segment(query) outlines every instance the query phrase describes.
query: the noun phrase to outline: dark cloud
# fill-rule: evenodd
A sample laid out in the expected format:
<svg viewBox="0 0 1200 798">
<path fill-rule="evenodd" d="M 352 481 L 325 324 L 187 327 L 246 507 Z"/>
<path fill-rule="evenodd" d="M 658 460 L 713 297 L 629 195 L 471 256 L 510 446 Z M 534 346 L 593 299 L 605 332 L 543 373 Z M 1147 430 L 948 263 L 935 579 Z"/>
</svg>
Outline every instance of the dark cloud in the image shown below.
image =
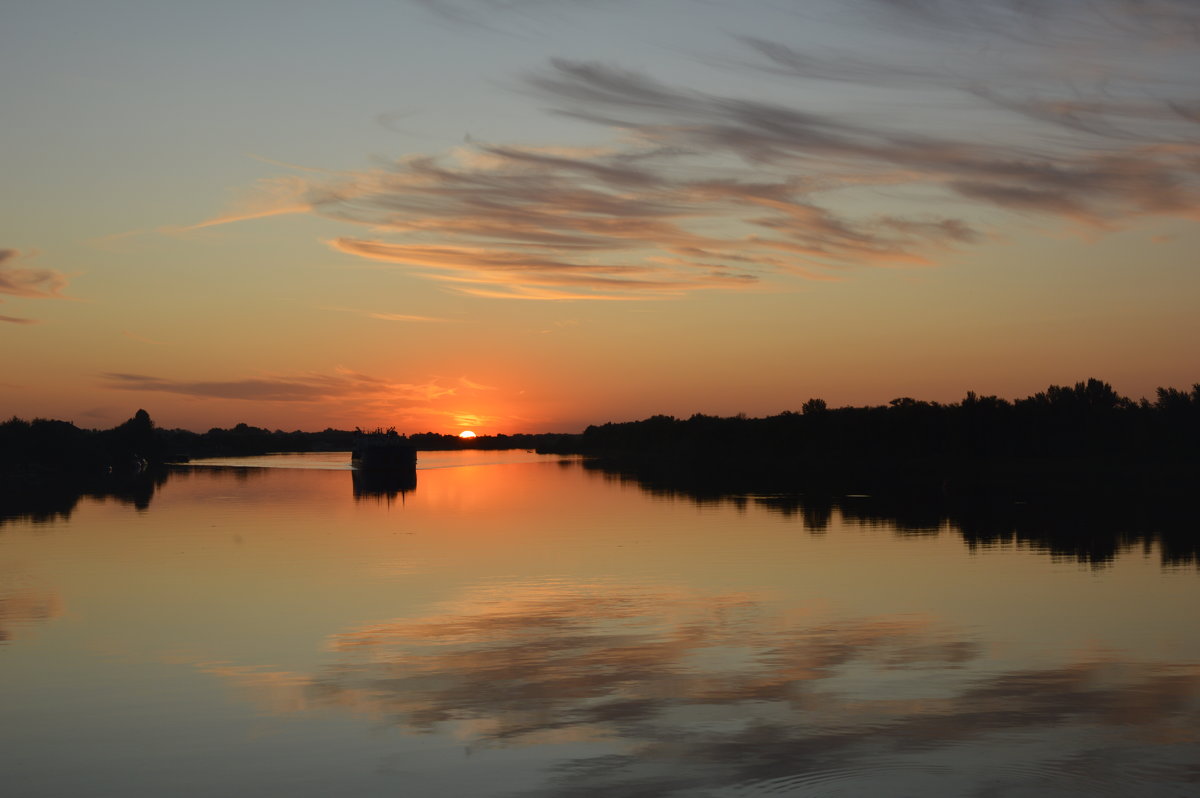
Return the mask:
<svg viewBox="0 0 1200 798">
<path fill-rule="evenodd" d="M 731 65 L 789 77 L 852 84 L 864 84 L 897 88 L 935 85 L 952 86 L 960 84 L 961 79 L 931 68 L 869 60 L 855 54 L 824 49 L 817 51 L 804 51 L 780 42 L 755 36 L 735 37 L 760 58 L 727 62 Z"/>
<path fill-rule="evenodd" d="M 855 6 L 884 12 L 886 24 L 907 24 L 931 36 L 941 36 L 947 33 L 973 33 L 989 38 L 998 37 L 1049 44 L 1144 41 L 1167 44 L 1200 41 L 1200 21 L 1195 3 L 1190 0 L 1058 0 L 1048 3 L 1031 0 L 851 0 Z"/>
<path fill-rule="evenodd" d="M 929 134 L 916 134 L 769 102 L 670 89 L 626 70 L 559 59 L 529 82 L 567 113 L 619 126 L 685 150 L 738 155 L 748 165 L 768 164 L 817 185 L 888 183 L 930 186 L 993 205 L 1039 211 L 1100 225 L 1142 214 L 1196 215 L 1200 210 L 1198 187 L 1200 145 L 1180 132 L 1167 138 L 1156 125 L 1176 115 L 1164 102 L 1158 108 L 1128 107 L 1115 102 L 1061 104 L 1024 102 L 1017 111 L 1023 116 L 1053 121 L 1057 125 L 1096 133 L 1096 141 L 1066 147 L 1031 136 L 1025 143 L 994 143 Z M 1109 127 L 1099 117 L 1120 115 L 1127 123 L 1140 118 L 1155 123 L 1141 135 Z M 998 107 L 1016 107 L 993 91 L 974 89 Z M 822 222 L 807 232 L 843 240 Z M 1120 143 L 1103 147 L 1101 142 L 1116 138 Z M 824 213 L 810 216 L 819 222 Z"/>
<path fill-rule="evenodd" d="M 269 377 L 222 381 L 197 381 L 175 380 L 138 374 L 106 373 L 102 375 L 108 387 L 124 390 L 162 392 L 205 398 L 279 402 L 312 402 L 347 396 L 365 400 L 378 397 L 385 397 L 400 400 L 426 401 L 455 393 L 455 388 L 441 386 L 434 382 L 423 384 L 399 384 L 345 370 L 333 375 L 311 374 L 287 377 Z"/>
</svg>

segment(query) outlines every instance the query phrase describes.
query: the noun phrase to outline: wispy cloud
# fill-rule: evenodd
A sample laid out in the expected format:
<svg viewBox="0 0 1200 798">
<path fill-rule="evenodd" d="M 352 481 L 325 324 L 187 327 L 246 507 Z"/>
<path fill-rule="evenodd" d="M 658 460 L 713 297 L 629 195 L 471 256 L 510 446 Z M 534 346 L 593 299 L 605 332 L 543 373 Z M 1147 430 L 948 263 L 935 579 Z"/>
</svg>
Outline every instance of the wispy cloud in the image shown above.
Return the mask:
<svg viewBox="0 0 1200 798">
<path fill-rule="evenodd" d="M 27 325 L 37 324 L 41 322 L 36 319 L 23 318 L 4 315 L 0 315 L 0 322 Z"/>
<path fill-rule="evenodd" d="M 483 384 L 473 381 L 464 376 L 458 378 L 458 384 L 470 390 L 483 391 L 490 391 L 497 390 L 497 387 Z"/>
<path fill-rule="evenodd" d="M 951 137 L 934 132 L 914 133 L 775 103 L 669 87 L 640 74 L 604 65 L 559 59 L 531 78 L 532 85 L 559 104 L 562 113 L 634 131 L 680 148 L 735 155 L 746 165 L 771 165 L 825 186 L 841 184 L 844 189 L 872 184 L 940 189 L 944 197 L 1071 219 L 1103 227 L 1132 215 L 1165 214 L 1196 217 L 1200 204 L 1196 183 L 1200 146 L 1177 129 L 1175 138 L 1165 138 L 1153 129 L 1134 142 L 1092 124 L 1093 137 L 1074 146 L 1041 144 L 1037 135 L 1002 143 Z M 914 254 L 887 238 L 871 237 L 840 219 L 827 219 L 828 209 L 791 201 L 777 209 L 781 218 L 798 220 L 792 238 L 811 239 L 820 252 L 852 259 L 860 253 L 897 256 Z M 1050 104 L 1026 102 L 1015 109 L 1024 118 L 1050 117 L 1053 124 L 1081 128 L 1078 116 L 1085 107 L 1116 114 L 1119 104 L 1090 105 L 1078 102 L 1050 115 Z M 945 219 L 923 230 L 932 240 L 966 242 L 978 235 L 961 219 Z M 882 225 L 904 230 L 907 219 L 885 216 L 874 219 L 872 234 Z M 993 105 L 1014 110 L 1014 103 L 998 103 L 996 92 L 973 90 Z M 1124 115 L 1126 124 L 1152 115 L 1141 109 Z M 758 220 L 763 226 L 778 226 L 779 218 Z M 1168 118 L 1161 112 L 1155 122 Z"/>
<path fill-rule="evenodd" d="M 311 211 L 313 205 L 305 198 L 311 191 L 310 185 L 298 177 L 283 176 L 260 180 L 251 189 L 241 192 L 227 211 L 213 218 L 194 224 L 177 228 L 171 228 L 165 232 L 187 232 L 229 223 Z"/>
<path fill-rule="evenodd" d="M 664 147 L 644 137 L 625 148 L 572 156 L 518 148 L 475 145 L 440 159 L 425 157 L 403 160 L 384 170 L 342 176 L 336 184 L 313 186 L 313 212 L 366 226 L 388 238 L 337 238 L 329 244 L 338 251 L 407 268 L 465 294 L 522 299 L 626 299 L 676 296 L 695 290 L 744 290 L 780 274 L 820 279 L 848 264 L 926 262 L 925 248 L 942 249 L 974 240 L 979 234 L 965 221 L 929 214 L 907 217 L 883 213 L 853 220 L 813 201 L 817 187 L 805 178 L 729 178 L 702 163 L 688 150 Z M 689 174 L 687 180 L 666 176 L 670 169 Z"/>
<path fill-rule="evenodd" d="M 417 384 L 391 382 L 340 368 L 336 374 L 307 374 L 284 376 L 273 375 L 232 380 L 179 380 L 146 375 L 109 372 L 101 375 L 108 387 L 124 390 L 170 393 L 202 398 L 276 402 L 315 402 L 346 397 L 366 400 L 372 398 L 385 397 L 396 401 L 427 402 L 446 396 L 454 395 L 457 389 L 433 381 Z"/>
<path fill-rule="evenodd" d="M 272 412 L 285 412 L 284 407 L 305 406 L 316 409 L 330 422 L 364 425 L 392 425 L 411 431 L 441 428 L 451 424 L 489 428 L 522 420 L 511 416 L 498 416 L 490 405 L 506 391 L 500 387 L 481 383 L 466 376 L 454 378 L 432 375 L 421 381 L 401 381 L 374 376 L 339 367 L 331 373 L 268 374 L 227 379 L 192 379 L 133 373 L 109 372 L 98 375 L 104 387 L 115 390 L 170 394 L 217 402 L 253 403 L 263 408 L 278 405 Z"/>
<path fill-rule="evenodd" d="M 325 310 L 350 313 L 378 320 L 401 322 L 429 322 L 440 323 L 454 321 L 450 319 L 418 315 L 372 311 L 355 308 L 337 307 L 322 307 Z"/>
<path fill-rule="evenodd" d="M 0 294 L 29 298 L 61 298 L 68 281 L 65 275 L 55 270 L 24 267 L 16 265 L 18 261 L 34 257 L 37 253 L 22 253 L 14 249 L 0 249 Z"/>
<path fill-rule="evenodd" d="M 522 90 L 548 105 L 550 112 L 595 124 L 610 142 L 602 147 L 539 147 L 471 141 L 453 152 L 407 157 L 373 169 L 268 180 L 226 213 L 192 228 L 282 213 L 305 212 L 370 229 L 368 235 L 336 237 L 329 245 L 340 252 L 396 266 L 470 296 L 530 300 L 615 300 L 675 297 L 696 291 L 773 290 L 793 279 L 840 279 L 853 267 L 937 264 L 951 252 L 979 244 L 1011 221 L 1113 229 L 1154 214 L 1200 219 L 1200 105 L 1195 96 L 1200 8 L 1182 0 L 1072 0 L 1048 5 L 1013 0 L 851 0 L 818 12 L 873 38 L 880 47 L 842 51 L 745 34 L 735 36 L 740 58 L 699 53 L 700 60 L 731 70 L 731 79 L 754 78 L 746 93 L 721 93 L 661 82 L 648 74 L 607 64 L 558 58 L 521 79 Z M 483 27 L 518 9 L 533 17 L 546 10 L 538 3 L 426 0 L 421 4 L 448 19 Z"/>
<path fill-rule="evenodd" d="M 1054 3 L 1035 3 L 1024 0 L 851 0 L 852 4 L 882 13 L 884 25 L 906 24 L 913 31 L 934 38 L 950 33 L 971 33 L 990 38 L 1000 36 L 1016 41 L 1043 45 L 1066 44 L 1128 43 L 1131 38 L 1139 42 L 1185 47 L 1190 43 L 1200 42 L 1200 26 L 1195 3 L 1187 0 L 1060 0 Z M 1097 57 L 1110 57 L 1112 53 L 1097 53 Z"/>
</svg>

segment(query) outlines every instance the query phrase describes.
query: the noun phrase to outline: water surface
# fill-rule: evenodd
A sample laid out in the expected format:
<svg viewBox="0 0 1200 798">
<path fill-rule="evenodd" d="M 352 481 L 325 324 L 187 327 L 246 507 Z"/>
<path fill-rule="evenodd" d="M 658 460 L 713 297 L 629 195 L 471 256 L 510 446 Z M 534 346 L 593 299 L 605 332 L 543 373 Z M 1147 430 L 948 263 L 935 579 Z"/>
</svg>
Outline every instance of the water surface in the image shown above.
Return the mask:
<svg viewBox="0 0 1200 798">
<path fill-rule="evenodd" d="M 0 526 L 0 758 L 10 796 L 388 795 L 453 796 L 1193 795 L 1200 791 L 1200 640 L 1193 629 L 1200 583 L 1195 565 L 1174 565 L 1153 542 L 1124 546 L 1099 566 L 1016 542 L 972 546 L 950 522 L 912 534 L 880 517 L 835 506 L 814 515 L 776 497 L 700 502 L 647 490 L 572 463 L 525 453 L 422 453 L 418 479 L 366 484 L 346 469 L 345 454 L 291 455 L 221 462 L 180 469 L 141 493 L 85 496 L 52 512 L 10 513 Z"/>
</svg>

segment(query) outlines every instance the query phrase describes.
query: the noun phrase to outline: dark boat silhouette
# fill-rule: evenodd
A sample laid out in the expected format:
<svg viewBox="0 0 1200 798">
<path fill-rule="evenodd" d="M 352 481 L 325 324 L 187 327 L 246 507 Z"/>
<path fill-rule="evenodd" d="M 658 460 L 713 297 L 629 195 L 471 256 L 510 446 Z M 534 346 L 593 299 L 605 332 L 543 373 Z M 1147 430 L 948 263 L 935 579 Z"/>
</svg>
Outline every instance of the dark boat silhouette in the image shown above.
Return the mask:
<svg viewBox="0 0 1200 798">
<path fill-rule="evenodd" d="M 357 469 L 367 471 L 394 471 L 415 469 L 417 457 L 416 449 L 406 438 L 399 436 L 393 429 L 385 432 L 361 433 L 355 440 L 350 464 Z"/>
</svg>

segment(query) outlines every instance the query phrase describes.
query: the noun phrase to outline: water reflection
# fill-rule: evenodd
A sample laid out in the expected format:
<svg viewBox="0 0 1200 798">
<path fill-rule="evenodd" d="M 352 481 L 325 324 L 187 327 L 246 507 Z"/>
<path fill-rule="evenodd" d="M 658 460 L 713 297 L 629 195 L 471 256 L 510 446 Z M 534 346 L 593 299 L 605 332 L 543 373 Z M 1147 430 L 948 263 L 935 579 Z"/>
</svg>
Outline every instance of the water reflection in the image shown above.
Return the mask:
<svg viewBox="0 0 1200 798">
<path fill-rule="evenodd" d="M 524 795 L 566 796 L 737 795 L 782 792 L 844 779 L 862 794 L 917 794 L 925 778 L 934 778 L 941 794 L 1003 794 L 1021 791 L 1126 794 L 1143 779 L 1182 786 L 1200 776 L 1200 666 L 1132 662 L 1085 654 L 1059 667 L 996 669 L 980 639 L 924 617 L 885 616 L 819 621 L 803 607 L 786 610 L 751 594 L 710 595 L 631 586 L 516 583 L 476 593 L 436 614 L 348 629 L 327 641 L 336 660 L 312 675 L 208 665 L 276 713 L 334 707 L 376 718 L 414 734 L 454 733 L 470 747 L 586 745 L 589 753 L 556 764 L 544 789 Z M 963 778 L 962 790 L 946 789 Z M 882 793 L 867 789 L 877 779 Z"/>
<path fill-rule="evenodd" d="M 760 475 L 749 481 L 696 468 L 661 468 L 645 463 L 581 462 L 588 472 L 608 480 L 632 484 L 654 496 L 684 499 L 702 505 L 758 506 L 801 521 L 808 532 L 820 533 L 828 529 L 836 512 L 843 519 L 860 524 L 891 527 L 904 536 L 956 532 L 971 549 L 1017 546 L 1098 566 L 1110 565 L 1122 552 L 1157 549 L 1164 566 L 1200 565 L 1200 547 L 1194 500 L 1185 496 L 1167 498 L 1109 491 L 1101 495 L 1081 493 L 1077 486 L 1060 496 L 1044 492 L 1031 499 L 1010 493 L 978 491 L 953 493 L 927 487 L 899 492 L 876 491 L 870 496 L 821 492 L 802 493 L 764 482 Z M 144 511 L 171 473 L 166 470 L 150 473 L 113 475 L 87 480 L 65 480 L 18 491 L 0 489 L 0 526 L 19 519 L 42 523 L 70 518 L 81 498 L 112 499 Z M 392 504 L 417 488 L 416 470 L 368 472 L 349 471 L 353 498 Z M 226 464 L 204 464 L 205 471 L 228 473 L 241 483 L 267 476 L 263 468 L 242 467 L 227 459 Z M 345 469 L 343 462 L 308 461 L 294 454 L 284 467 Z M 269 458 L 252 458 L 258 466 L 276 463 Z M 575 468 L 580 461 L 562 461 L 563 468 Z"/>
<path fill-rule="evenodd" d="M 41 524 L 69 519 L 81 500 L 86 497 L 102 500 L 112 499 L 122 504 L 131 505 L 141 512 L 148 509 L 157 489 L 161 488 L 170 476 L 166 469 L 135 473 L 116 473 L 88 478 L 66 477 L 60 480 L 43 482 L 33 486 L 27 485 L 18 490 L 0 487 L 0 526 L 17 521 L 30 521 Z"/>
<path fill-rule="evenodd" d="M 370 499 L 390 503 L 399 498 L 403 500 L 406 494 L 417 489 L 417 473 L 415 468 L 369 471 L 355 470 L 351 472 L 354 499 L 358 501 Z"/>
<path fill-rule="evenodd" d="M 363 794 L 574 796 L 933 795 L 1184 795 L 1200 780 L 1200 650 L 1188 624 L 1200 584 L 1191 570 L 1165 570 L 1136 552 L 1097 572 L 1011 549 L 973 557 L 963 544 L 1015 546 L 1038 530 L 1029 519 L 1075 531 L 1137 523 L 1110 502 L 1094 513 L 1065 502 L 1058 516 L 1017 504 L 960 506 L 948 498 L 707 492 L 703 498 L 605 484 L 622 476 L 536 462 L 483 466 L 482 457 L 428 459 L 418 492 L 407 482 L 357 486 L 342 462 L 288 469 L 188 468 L 154 491 L 152 512 L 86 501 L 50 535 L 13 523 L 0 534 L 0 634 L 11 639 L 0 660 L 11 722 L 0 735 L 14 782 L 28 794 L 212 795 L 277 793 L 286 775 L 288 795 Z"/>
<path fill-rule="evenodd" d="M 62 614 L 62 602 L 58 594 L 51 590 L 41 589 L 19 584 L 6 584 L 12 575 L 0 576 L 0 643 L 4 643 L 24 634 L 34 627 L 52 620 Z"/>
<path fill-rule="evenodd" d="M 0 488 L 0 528 L 7 522 L 30 521 L 40 524 L 69 519 L 81 500 L 86 497 L 102 500 L 109 499 L 133 506 L 140 511 L 148 510 L 156 491 L 166 483 L 172 472 L 189 471 L 194 466 L 174 466 L 147 472 L 110 474 L 89 478 L 67 477 L 57 480 L 47 480 L 34 487 L 24 486 L 19 490 Z M 416 489 L 417 480 L 416 469 L 372 471 L 350 470 L 352 494 L 356 500 L 370 499 L 391 502 Z M 264 467 L 274 463 L 269 458 L 242 458 L 259 461 L 253 466 L 229 464 L 232 459 L 199 465 L 207 472 L 225 474 L 242 483 L 265 477 Z M 293 456 L 297 463 L 279 462 L 284 468 L 304 467 L 305 462 Z"/>
<path fill-rule="evenodd" d="M 1164 566 L 1200 565 L 1200 540 L 1195 499 L 1191 496 L 1149 496 L 1142 492 L 1090 492 L 1077 484 L 1057 495 L 1047 489 L 1034 495 L 982 490 L 949 493 L 940 486 L 913 487 L 895 492 L 875 490 L 870 496 L 822 491 L 806 493 L 756 478 L 748 481 L 697 468 L 666 468 L 648 462 L 583 461 L 583 468 L 605 479 L 634 485 L 654 496 L 689 500 L 699 505 L 756 505 L 788 517 L 798 517 L 810 532 L 826 531 L 836 510 L 844 519 L 866 525 L 894 527 L 902 535 L 938 534 L 952 528 L 971 549 L 1001 546 L 1017 546 L 1098 566 L 1110 564 L 1123 552 L 1157 547 Z"/>
</svg>

